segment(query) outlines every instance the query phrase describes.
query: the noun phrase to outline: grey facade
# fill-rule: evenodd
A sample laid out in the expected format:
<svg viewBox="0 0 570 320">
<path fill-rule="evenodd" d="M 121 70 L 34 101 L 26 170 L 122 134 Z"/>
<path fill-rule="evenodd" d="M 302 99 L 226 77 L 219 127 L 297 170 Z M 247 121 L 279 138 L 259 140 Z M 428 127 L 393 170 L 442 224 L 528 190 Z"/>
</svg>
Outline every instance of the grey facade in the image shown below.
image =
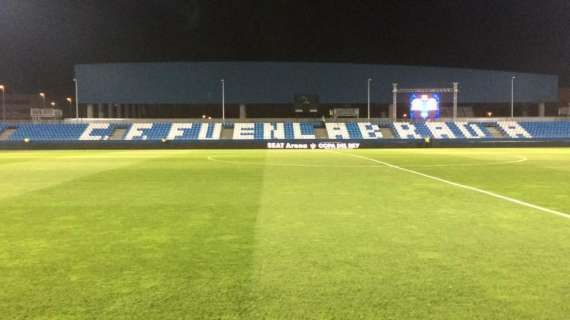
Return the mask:
<svg viewBox="0 0 570 320">
<path fill-rule="evenodd" d="M 190 63 L 90 64 L 75 66 L 75 75 L 79 84 L 79 101 L 83 104 L 111 103 L 118 104 L 218 104 L 221 100 L 221 79 L 225 79 L 226 104 L 292 104 L 295 94 L 318 94 L 322 104 L 333 103 L 367 103 L 367 78 L 373 78 L 371 99 L 373 103 L 388 104 L 392 102 L 392 83 L 397 82 L 401 88 L 420 87 L 451 87 L 453 82 L 459 82 L 459 104 L 496 103 L 509 103 L 511 95 L 511 77 L 515 74 L 515 99 L 517 103 L 550 103 L 559 101 L 558 76 L 551 75 L 466 69 L 389 65 L 311 63 L 236 62 L 196 62 Z M 442 97 L 447 101 L 451 97 Z"/>
</svg>

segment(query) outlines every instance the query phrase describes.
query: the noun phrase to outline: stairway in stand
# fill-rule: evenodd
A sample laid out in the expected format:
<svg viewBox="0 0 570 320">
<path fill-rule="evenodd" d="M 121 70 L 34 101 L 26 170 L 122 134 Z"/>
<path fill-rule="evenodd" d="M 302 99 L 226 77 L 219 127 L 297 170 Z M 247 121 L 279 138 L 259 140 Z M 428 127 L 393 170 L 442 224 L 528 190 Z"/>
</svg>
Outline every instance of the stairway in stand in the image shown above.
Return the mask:
<svg viewBox="0 0 570 320">
<path fill-rule="evenodd" d="M 0 141 L 7 141 L 16 130 L 16 129 L 11 128 L 7 128 L 0 132 Z"/>
<path fill-rule="evenodd" d="M 119 128 L 115 129 L 109 138 L 109 140 L 123 140 L 127 132 L 127 129 L 123 128 Z"/>
</svg>

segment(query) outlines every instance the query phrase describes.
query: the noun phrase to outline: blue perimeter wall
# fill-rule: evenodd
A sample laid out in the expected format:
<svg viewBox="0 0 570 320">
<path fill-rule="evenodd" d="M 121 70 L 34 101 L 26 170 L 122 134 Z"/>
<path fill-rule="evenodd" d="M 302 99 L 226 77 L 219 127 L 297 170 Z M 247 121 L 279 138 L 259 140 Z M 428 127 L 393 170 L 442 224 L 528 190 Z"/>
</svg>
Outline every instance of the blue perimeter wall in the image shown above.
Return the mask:
<svg viewBox="0 0 570 320">
<path fill-rule="evenodd" d="M 232 104 L 292 104 L 295 94 L 319 94 L 321 103 L 367 103 L 367 78 L 374 79 L 372 87 L 372 102 L 386 104 L 392 103 L 392 83 L 398 81 L 400 88 L 421 87 L 451 87 L 453 82 L 460 82 L 459 103 L 506 103 L 510 101 L 511 77 L 516 74 L 515 87 L 516 103 L 559 102 L 558 76 L 552 75 L 481 70 L 413 66 L 318 63 L 231 62 L 194 62 L 190 63 L 136 63 L 114 64 L 87 64 L 75 66 L 75 76 L 79 84 L 79 103 L 156 104 L 216 104 L 221 102 L 221 90 L 220 79 L 225 79 L 226 89 L 226 102 Z M 448 94 L 441 96 L 446 102 L 452 98 Z M 406 96 L 399 96 L 399 101 L 407 101 Z"/>
</svg>

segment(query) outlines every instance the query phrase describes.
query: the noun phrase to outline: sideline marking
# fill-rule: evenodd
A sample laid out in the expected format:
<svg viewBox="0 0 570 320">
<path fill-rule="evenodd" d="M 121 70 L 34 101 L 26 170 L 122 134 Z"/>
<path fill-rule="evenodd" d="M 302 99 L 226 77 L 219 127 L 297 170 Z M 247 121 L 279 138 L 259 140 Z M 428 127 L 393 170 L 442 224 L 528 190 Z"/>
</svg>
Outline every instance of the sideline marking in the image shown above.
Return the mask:
<svg viewBox="0 0 570 320">
<path fill-rule="evenodd" d="M 460 188 L 465 189 L 507 201 L 516 204 L 548 213 L 558 216 L 563 218 L 570 219 L 570 214 L 539 206 L 520 200 L 488 191 L 474 187 L 462 184 L 441 178 L 433 176 L 417 171 L 405 168 L 389 163 L 375 159 L 359 155 L 348 153 L 343 153 L 349 156 L 366 160 L 380 164 L 390 168 L 410 173 Z"/>
</svg>

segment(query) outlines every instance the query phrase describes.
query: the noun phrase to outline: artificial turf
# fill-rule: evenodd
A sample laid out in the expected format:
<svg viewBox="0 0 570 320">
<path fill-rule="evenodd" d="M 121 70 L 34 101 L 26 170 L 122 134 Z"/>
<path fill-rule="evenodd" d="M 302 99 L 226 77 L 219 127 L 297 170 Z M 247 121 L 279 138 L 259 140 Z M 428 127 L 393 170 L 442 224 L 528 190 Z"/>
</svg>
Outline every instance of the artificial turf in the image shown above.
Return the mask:
<svg viewBox="0 0 570 320">
<path fill-rule="evenodd" d="M 570 314 L 570 219 L 383 165 L 373 159 L 561 212 L 570 213 L 570 149 L 412 149 L 408 150 L 310 151 L 252 151 L 246 150 L 186 151 L 53 151 L 0 152 L 0 319 L 393 319 L 568 319 Z"/>
</svg>

